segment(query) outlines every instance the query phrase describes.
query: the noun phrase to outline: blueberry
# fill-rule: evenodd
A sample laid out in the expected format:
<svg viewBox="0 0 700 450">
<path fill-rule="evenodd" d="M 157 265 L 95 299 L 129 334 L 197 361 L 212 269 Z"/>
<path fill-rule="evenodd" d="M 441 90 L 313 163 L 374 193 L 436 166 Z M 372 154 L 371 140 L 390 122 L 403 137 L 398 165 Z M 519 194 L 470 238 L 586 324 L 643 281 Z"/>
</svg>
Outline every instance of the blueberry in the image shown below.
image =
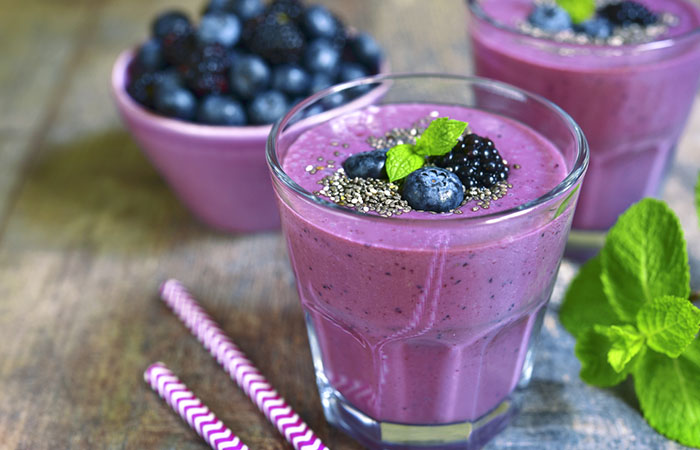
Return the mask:
<svg viewBox="0 0 700 450">
<path fill-rule="evenodd" d="M 342 105 L 348 100 L 344 92 L 337 92 L 332 94 L 325 96 L 320 100 L 320 104 L 327 110 L 333 109 Z"/>
<path fill-rule="evenodd" d="M 599 38 L 604 39 L 610 37 L 613 31 L 613 25 L 608 19 L 601 17 L 596 17 L 587 21 L 574 25 L 574 30 L 576 31 L 585 33 L 594 38 Z"/>
<path fill-rule="evenodd" d="M 151 107 L 152 106 L 156 88 L 157 80 L 156 74 L 151 72 L 146 72 L 132 79 L 127 86 L 127 93 L 137 102 L 147 107 Z"/>
<path fill-rule="evenodd" d="M 297 65 L 289 64 L 286 64 L 275 67 L 273 70 L 272 77 L 272 88 L 283 92 L 286 94 L 293 96 L 301 95 L 307 92 L 310 84 L 310 78 L 306 71 Z"/>
<path fill-rule="evenodd" d="M 338 31 L 338 23 L 332 14 L 324 7 L 320 5 L 315 5 L 306 9 L 302 16 L 302 26 L 304 31 L 309 39 L 322 38 L 332 39 Z"/>
<path fill-rule="evenodd" d="M 445 169 L 434 167 L 423 167 L 413 172 L 406 177 L 403 188 L 402 196 L 412 208 L 423 211 L 446 212 L 450 211 L 460 206 L 464 198 L 463 186 L 457 175 Z"/>
<path fill-rule="evenodd" d="M 147 72 L 154 72 L 161 69 L 165 65 L 165 61 L 163 55 L 161 42 L 157 38 L 152 38 L 144 43 L 139 49 L 135 58 L 135 62 L 139 70 Z"/>
<path fill-rule="evenodd" d="M 309 43 L 304 54 L 304 62 L 307 69 L 312 72 L 320 72 L 330 74 L 335 74 L 338 69 L 338 64 L 340 60 L 340 55 L 337 49 L 335 49 L 331 42 L 325 39 L 317 39 Z"/>
<path fill-rule="evenodd" d="M 220 125 L 237 126 L 246 124 L 246 117 L 245 112 L 241 104 L 230 97 L 218 95 L 211 95 L 204 98 L 200 103 L 197 114 L 197 120 L 203 123 L 215 125 Z"/>
<path fill-rule="evenodd" d="M 323 106 L 319 103 L 315 103 L 305 108 L 303 115 L 303 117 L 308 117 L 316 115 L 321 113 L 325 111 L 324 110 Z"/>
<path fill-rule="evenodd" d="M 248 116 L 252 124 L 269 124 L 274 122 L 283 116 L 286 112 L 289 106 L 286 98 L 282 92 L 272 90 L 261 93 L 255 97 L 248 107 Z"/>
<path fill-rule="evenodd" d="M 239 40 L 241 33 L 241 25 L 239 20 L 234 14 L 218 13 L 211 13 L 202 17 L 199 27 L 197 31 L 197 36 L 200 43 L 205 44 L 219 44 L 225 47 L 233 47 Z"/>
<path fill-rule="evenodd" d="M 361 178 L 375 178 L 388 179 L 385 168 L 386 156 L 387 150 L 374 150 L 353 155 L 347 158 L 342 164 L 345 174 L 350 178 L 360 177 Z"/>
<path fill-rule="evenodd" d="M 155 83 L 156 90 L 161 89 L 175 88 L 184 86 L 184 82 L 181 76 L 178 71 L 174 68 L 169 68 L 155 73 L 156 79 Z"/>
<path fill-rule="evenodd" d="M 343 62 L 340 67 L 340 70 L 338 78 L 340 82 L 345 82 L 354 80 L 360 78 L 366 77 L 368 74 L 364 67 L 358 64 L 350 62 Z"/>
<path fill-rule="evenodd" d="M 263 12 L 264 8 L 263 3 L 259 0 L 232 0 L 232 5 L 233 11 L 242 21 L 246 21 L 254 17 L 259 15 Z"/>
<path fill-rule="evenodd" d="M 243 52 L 236 48 L 232 48 L 234 49 L 228 49 L 228 63 L 229 67 L 232 67 L 236 65 L 244 54 Z"/>
<path fill-rule="evenodd" d="M 568 12 L 559 6 L 547 4 L 537 4 L 528 17 L 530 24 L 542 30 L 549 32 L 557 32 L 572 28 L 572 20 Z"/>
<path fill-rule="evenodd" d="M 241 21 L 245 21 L 262 13 L 264 8 L 263 3 L 259 0 L 210 0 L 204 11 L 204 14 L 208 14 L 212 12 L 217 12 L 234 13 Z"/>
<path fill-rule="evenodd" d="M 356 59 L 373 73 L 376 73 L 382 59 L 382 49 L 373 37 L 366 33 L 359 33 L 350 40 L 349 45 L 352 52 Z"/>
<path fill-rule="evenodd" d="M 340 67 L 338 78 L 339 82 L 346 82 L 355 80 L 361 78 L 366 77 L 368 74 L 364 67 L 356 63 L 343 62 Z M 351 89 L 350 91 L 353 96 L 361 95 L 366 92 L 371 88 L 370 85 L 361 85 Z"/>
<path fill-rule="evenodd" d="M 315 73 L 311 75 L 309 86 L 309 93 L 313 94 L 329 87 L 333 85 L 333 80 L 331 76 L 327 74 L 323 73 Z"/>
<path fill-rule="evenodd" d="M 242 55 L 231 69 L 231 89 L 240 99 L 251 99 L 259 92 L 263 91 L 268 87 L 270 80 L 270 70 L 265 62 L 259 57 L 255 55 Z"/>
<path fill-rule="evenodd" d="M 158 89 L 155 96 L 154 103 L 155 110 L 161 114 L 170 117 L 186 120 L 193 120 L 196 110 L 196 100 L 193 94 L 187 89 L 179 87 L 170 87 L 172 88 Z"/>
<path fill-rule="evenodd" d="M 190 21 L 187 15 L 183 12 L 175 10 L 171 10 L 160 14 L 155 18 L 151 25 L 152 33 L 153 36 L 159 39 L 163 39 L 166 35 L 171 34 L 181 35 L 182 34 L 191 27 Z"/>
</svg>

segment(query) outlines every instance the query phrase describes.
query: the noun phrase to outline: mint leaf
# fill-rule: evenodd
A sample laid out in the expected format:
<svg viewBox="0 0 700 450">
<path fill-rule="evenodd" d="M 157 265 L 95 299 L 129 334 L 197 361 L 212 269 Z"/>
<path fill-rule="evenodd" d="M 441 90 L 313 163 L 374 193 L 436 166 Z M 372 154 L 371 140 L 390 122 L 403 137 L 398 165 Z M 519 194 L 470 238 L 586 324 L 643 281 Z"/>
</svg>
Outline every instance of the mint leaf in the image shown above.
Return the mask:
<svg viewBox="0 0 700 450">
<path fill-rule="evenodd" d="M 677 358 L 694 339 L 700 327 L 700 310 L 684 298 L 669 296 L 662 296 L 645 303 L 637 314 L 637 324 L 640 331 L 644 336 L 649 347 L 672 358 Z M 700 373 L 698 379 L 700 383 Z"/>
<path fill-rule="evenodd" d="M 671 295 L 684 298 L 688 298 L 690 292 L 689 283 L 690 278 L 686 246 L 679 220 L 670 208 L 663 202 L 653 199 L 643 199 L 623 213 L 607 235 L 605 246 L 601 252 L 602 274 L 601 278 L 604 290 L 612 307 L 623 321 L 634 322 L 638 311 L 645 303 L 663 295 Z"/>
<path fill-rule="evenodd" d="M 627 325 L 615 326 L 608 327 L 605 332 L 612 343 L 607 355 L 608 361 L 616 372 L 622 372 L 636 355 L 640 353 L 644 347 L 644 336 L 641 335 L 634 326 Z"/>
<path fill-rule="evenodd" d="M 414 151 L 414 146 L 410 144 L 401 144 L 390 149 L 387 153 L 385 165 L 388 177 L 391 182 L 399 180 L 405 177 L 414 171 L 420 168 L 424 165 L 425 161 L 424 157 L 417 155 Z"/>
<path fill-rule="evenodd" d="M 432 121 L 428 127 L 416 141 L 415 153 L 422 156 L 439 156 L 450 152 L 457 143 L 458 139 L 466 129 L 468 125 L 466 122 L 452 120 L 446 117 L 441 117 Z"/>
<path fill-rule="evenodd" d="M 596 9 L 596 5 L 595 0 L 556 0 L 557 4 L 568 12 L 573 22 L 578 23 L 585 21 L 593 17 Z"/>
<path fill-rule="evenodd" d="M 686 349 L 682 354 L 683 358 L 687 359 L 700 368 L 700 338 L 693 341 Z"/>
<path fill-rule="evenodd" d="M 700 340 L 695 340 L 686 352 L 691 355 L 682 354 L 678 359 L 671 359 L 664 355 L 649 351 L 637 366 L 633 374 L 635 389 L 645 418 L 651 426 L 666 436 L 688 446 L 700 447 L 700 381 Z"/>
<path fill-rule="evenodd" d="M 610 325 L 621 324 L 622 322 L 610 305 L 605 295 L 600 277 L 602 269 L 599 255 L 586 262 L 568 288 L 559 311 L 559 319 L 562 324 L 574 337 L 578 338 L 587 330 L 596 324 L 603 325 Z"/>
<path fill-rule="evenodd" d="M 580 376 L 586 383 L 600 387 L 607 387 L 617 385 L 627 377 L 627 371 L 617 372 L 609 362 L 607 356 L 612 347 L 612 343 L 607 332 L 606 327 L 595 326 L 586 330 L 578 339 L 575 348 L 575 353 L 581 364 Z"/>
</svg>

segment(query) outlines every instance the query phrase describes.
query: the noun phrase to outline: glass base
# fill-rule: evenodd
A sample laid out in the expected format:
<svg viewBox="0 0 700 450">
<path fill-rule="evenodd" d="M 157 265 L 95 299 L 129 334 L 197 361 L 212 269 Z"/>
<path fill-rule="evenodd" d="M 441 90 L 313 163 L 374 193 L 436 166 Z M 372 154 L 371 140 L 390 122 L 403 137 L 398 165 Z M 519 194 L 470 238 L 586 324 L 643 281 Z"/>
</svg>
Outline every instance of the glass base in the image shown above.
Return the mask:
<svg viewBox="0 0 700 450">
<path fill-rule="evenodd" d="M 491 439 L 505 428 L 517 411 L 516 403 L 509 399 L 504 401 L 495 409 L 478 420 L 436 425 L 411 425 L 377 421 L 358 410 L 348 403 L 341 394 L 328 384 L 318 380 L 324 413 L 326 418 L 330 423 L 370 449 L 395 450 L 433 450 L 446 449 L 473 450 L 481 448 Z"/>
<path fill-rule="evenodd" d="M 383 450 L 473 450 L 481 448 L 496 435 L 506 428 L 518 410 L 520 395 L 516 392 L 504 400 L 494 409 L 477 420 L 437 425 L 422 425 L 404 424 L 378 421 L 362 412 L 349 403 L 345 397 L 332 386 L 325 374 L 320 354 L 320 348 L 310 316 L 307 312 L 306 319 L 312 355 L 314 362 L 316 379 L 326 420 L 331 424 L 370 449 Z M 529 348 L 526 360 L 530 360 L 530 364 L 525 365 L 518 388 L 527 385 L 532 375 L 531 364 L 533 348 Z"/>
</svg>

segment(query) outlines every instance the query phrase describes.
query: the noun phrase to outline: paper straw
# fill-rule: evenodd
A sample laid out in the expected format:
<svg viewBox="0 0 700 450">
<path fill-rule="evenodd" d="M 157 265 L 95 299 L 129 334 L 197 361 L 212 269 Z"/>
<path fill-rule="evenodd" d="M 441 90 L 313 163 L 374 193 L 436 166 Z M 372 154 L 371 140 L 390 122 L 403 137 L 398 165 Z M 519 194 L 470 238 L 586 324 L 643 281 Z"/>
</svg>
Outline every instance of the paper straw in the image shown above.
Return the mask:
<svg viewBox="0 0 700 450">
<path fill-rule="evenodd" d="M 245 356 L 178 281 L 171 279 L 162 284 L 160 291 L 162 300 L 170 306 L 175 313 L 219 363 L 230 376 L 296 450 L 329 450 L 276 391 L 272 387 L 257 369 Z"/>
<path fill-rule="evenodd" d="M 144 379 L 160 396 L 176 412 L 215 450 L 250 450 L 247 446 L 227 427 L 161 362 L 157 362 L 148 367 L 144 374 Z"/>
</svg>

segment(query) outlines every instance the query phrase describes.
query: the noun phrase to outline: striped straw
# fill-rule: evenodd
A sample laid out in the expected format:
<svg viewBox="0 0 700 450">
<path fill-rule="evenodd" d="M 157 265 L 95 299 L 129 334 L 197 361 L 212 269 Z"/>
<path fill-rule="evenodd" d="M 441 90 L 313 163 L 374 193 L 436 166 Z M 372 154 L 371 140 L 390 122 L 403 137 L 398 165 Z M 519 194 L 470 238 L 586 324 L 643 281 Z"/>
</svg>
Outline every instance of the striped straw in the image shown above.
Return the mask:
<svg viewBox="0 0 700 450">
<path fill-rule="evenodd" d="M 157 362 L 148 367 L 144 374 L 144 379 L 166 402 L 176 412 L 215 450 L 250 450 L 247 446 L 227 427 L 161 362 Z"/>
<path fill-rule="evenodd" d="M 171 279 L 162 284 L 160 291 L 162 300 L 171 307 L 175 313 L 219 363 L 230 376 L 296 450 L 329 450 L 322 442 L 272 387 L 254 365 L 245 356 L 178 281 Z"/>
</svg>

